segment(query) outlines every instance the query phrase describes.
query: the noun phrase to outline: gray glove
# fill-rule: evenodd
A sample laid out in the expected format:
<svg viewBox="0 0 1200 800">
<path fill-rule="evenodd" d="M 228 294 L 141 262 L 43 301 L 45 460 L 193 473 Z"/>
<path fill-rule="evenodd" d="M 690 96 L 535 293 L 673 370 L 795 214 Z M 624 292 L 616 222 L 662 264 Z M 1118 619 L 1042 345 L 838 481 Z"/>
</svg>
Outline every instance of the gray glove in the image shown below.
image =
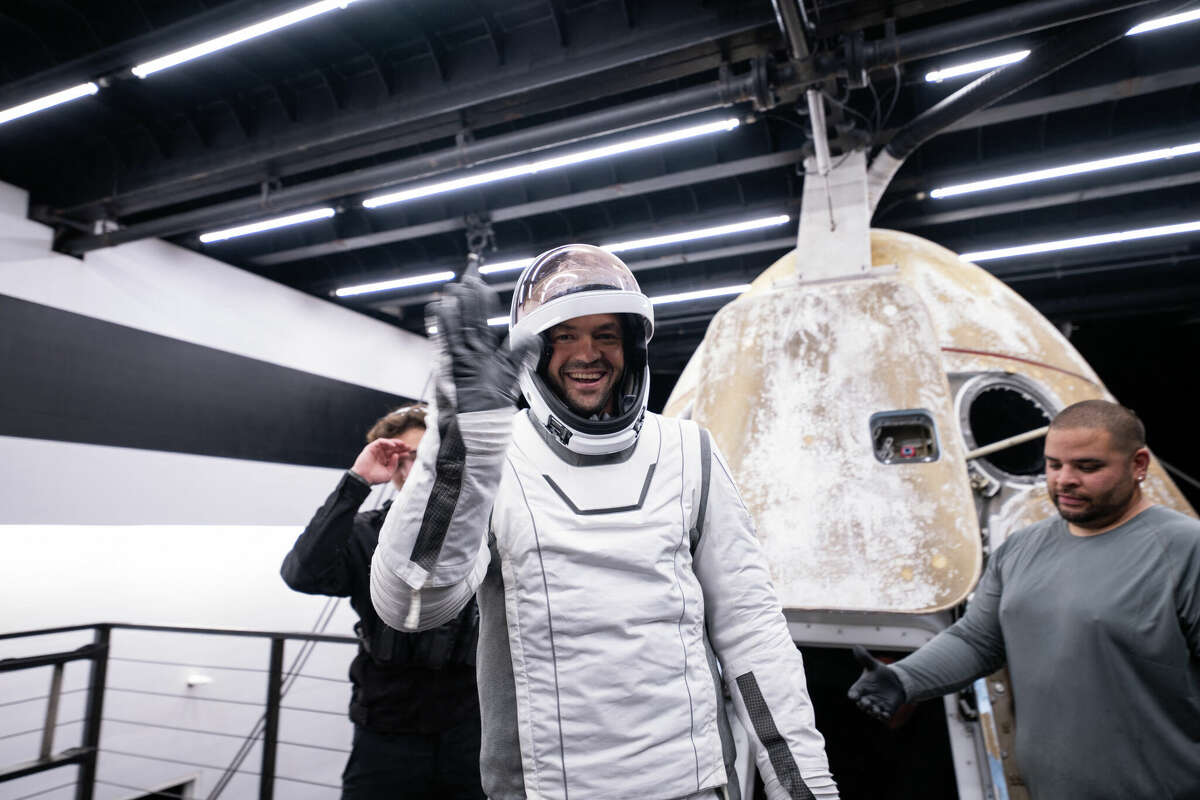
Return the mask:
<svg viewBox="0 0 1200 800">
<path fill-rule="evenodd" d="M 499 333 L 487 324 L 489 315 L 496 316 L 500 311 L 497 293 L 477 278 L 465 277 L 461 283 L 448 285 L 439 300 L 432 304 L 431 311 L 435 318 L 447 362 L 447 377 L 454 384 L 457 414 L 484 411 L 514 406 L 519 393 L 518 381 L 523 364 L 538 350 L 537 338 L 519 342 L 509 342 L 508 336 L 502 341 Z"/>
<path fill-rule="evenodd" d="M 859 709 L 871 716 L 884 721 L 889 720 L 906 701 L 906 693 L 898 676 L 890 667 L 872 657 L 862 645 L 855 645 L 853 649 L 854 657 L 864 669 L 863 673 L 848 691 L 848 697 L 856 703 Z"/>
</svg>

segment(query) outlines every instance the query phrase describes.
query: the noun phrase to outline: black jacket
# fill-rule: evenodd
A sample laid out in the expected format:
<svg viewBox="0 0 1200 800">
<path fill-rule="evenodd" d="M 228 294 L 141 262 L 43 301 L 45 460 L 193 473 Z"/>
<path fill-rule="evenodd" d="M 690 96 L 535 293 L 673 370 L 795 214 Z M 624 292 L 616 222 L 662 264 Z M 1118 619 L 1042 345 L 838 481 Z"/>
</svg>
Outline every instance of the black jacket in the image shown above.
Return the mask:
<svg viewBox="0 0 1200 800">
<path fill-rule="evenodd" d="M 356 724 L 380 733 L 437 733 L 479 714 L 475 680 L 474 659 L 478 629 L 478 613 L 473 600 L 456 619 L 434 630 L 413 634 L 394 631 L 379 619 L 371 602 L 369 588 L 370 562 L 390 503 L 377 510 L 355 513 L 371 490 L 365 482 L 348 472 L 312 519 L 282 563 L 281 575 L 290 588 L 304 593 L 348 597 L 360 620 L 354 627 L 361 643 L 349 670 L 353 688 L 349 715 Z"/>
</svg>

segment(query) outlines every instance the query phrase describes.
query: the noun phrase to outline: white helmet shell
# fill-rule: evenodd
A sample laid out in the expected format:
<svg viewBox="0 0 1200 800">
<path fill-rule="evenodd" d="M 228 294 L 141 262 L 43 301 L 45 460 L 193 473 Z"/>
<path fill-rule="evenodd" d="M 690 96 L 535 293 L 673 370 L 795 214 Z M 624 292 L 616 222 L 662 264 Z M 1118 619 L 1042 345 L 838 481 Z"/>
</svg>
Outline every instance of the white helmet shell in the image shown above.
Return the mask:
<svg viewBox="0 0 1200 800">
<path fill-rule="evenodd" d="M 617 413 L 609 419 L 586 419 L 575 412 L 545 383 L 539 372 L 547 360 L 548 346 L 536 366 L 521 371 L 520 388 L 535 420 L 569 450 L 582 455 L 601 455 L 621 452 L 636 443 L 648 402 L 649 373 L 645 347 L 653 333 L 653 307 L 627 266 L 613 254 L 592 245 L 572 244 L 546 251 L 525 268 L 515 287 L 510 316 L 512 337 L 541 336 L 552 327 L 573 318 L 595 314 L 618 314 L 625 320 L 625 372 L 616 391 L 620 391 Z"/>
</svg>

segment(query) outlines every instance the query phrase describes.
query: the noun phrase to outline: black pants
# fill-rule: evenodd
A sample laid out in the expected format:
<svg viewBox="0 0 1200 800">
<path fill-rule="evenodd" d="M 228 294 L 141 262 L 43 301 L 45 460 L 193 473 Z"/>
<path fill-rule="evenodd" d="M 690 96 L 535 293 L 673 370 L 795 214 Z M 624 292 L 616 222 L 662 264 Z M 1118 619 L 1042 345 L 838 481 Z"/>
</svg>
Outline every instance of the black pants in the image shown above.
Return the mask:
<svg viewBox="0 0 1200 800">
<path fill-rule="evenodd" d="M 440 734 L 386 734 L 373 732 L 356 725 L 351 754 L 343 771 L 343 800 L 482 800 L 479 767 L 480 743 L 480 722 L 477 716 Z"/>
</svg>

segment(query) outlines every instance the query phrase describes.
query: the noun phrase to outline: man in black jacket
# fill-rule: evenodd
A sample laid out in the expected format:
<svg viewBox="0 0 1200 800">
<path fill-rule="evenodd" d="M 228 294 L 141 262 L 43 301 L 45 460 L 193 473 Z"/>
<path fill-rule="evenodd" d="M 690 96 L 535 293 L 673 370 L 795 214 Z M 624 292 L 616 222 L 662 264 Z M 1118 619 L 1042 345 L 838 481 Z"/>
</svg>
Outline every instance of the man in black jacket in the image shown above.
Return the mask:
<svg viewBox="0 0 1200 800">
<path fill-rule="evenodd" d="M 390 480 L 399 490 L 407 477 L 425 429 L 424 405 L 400 408 L 379 420 L 367 435 L 367 445 L 304 530 L 282 564 L 281 575 L 291 588 L 304 593 L 348 597 L 360 620 L 354 627 L 361 644 L 349 670 L 353 688 L 349 714 L 355 726 L 352 751 L 343 774 L 343 800 L 402 800 L 406 798 L 482 798 L 479 775 L 480 724 L 474 665 L 479 617 L 473 600 L 455 619 L 433 630 L 415 634 L 397 632 L 381 621 L 372 607 L 369 589 L 370 563 L 390 502 L 377 510 L 356 513 L 373 486 Z"/>
</svg>

